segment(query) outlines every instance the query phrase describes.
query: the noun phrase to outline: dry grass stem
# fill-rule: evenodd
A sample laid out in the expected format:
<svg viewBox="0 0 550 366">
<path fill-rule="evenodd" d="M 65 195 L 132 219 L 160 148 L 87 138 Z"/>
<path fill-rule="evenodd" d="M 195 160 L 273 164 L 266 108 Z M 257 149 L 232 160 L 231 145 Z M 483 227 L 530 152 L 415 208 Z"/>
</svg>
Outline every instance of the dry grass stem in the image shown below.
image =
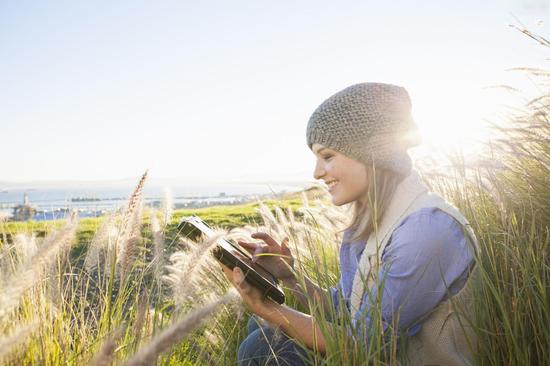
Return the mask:
<svg viewBox="0 0 550 366">
<path fill-rule="evenodd" d="M 141 213 L 142 191 L 148 174 L 147 170 L 142 176 L 136 187 L 130 197 L 124 213 L 119 233 L 115 245 L 117 252 L 117 262 L 119 265 L 119 273 L 121 278 L 125 279 L 133 258 L 132 258 L 135 248 L 131 247 L 136 244 L 135 230 L 141 222 Z"/>
<path fill-rule="evenodd" d="M 6 337 L 0 338 L 0 362 L 5 358 L 18 346 L 23 344 L 28 341 L 29 336 L 37 329 L 39 325 L 39 321 L 35 321 L 31 323 L 24 325 L 18 325 L 15 329 L 10 335 Z"/>
<path fill-rule="evenodd" d="M 144 366 L 153 365 L 160 354 L 168 350 L 174 345 L 183 339 L 196 328 L 208 319 L 219 306 L 223 305 L 235 300 L 239 297 L 235 290 L 231 290 L 221 298 L 203 306 L 190 312 L 182 319 L 176 322 L 158 335 L 146 346 L 140 349 L 137 354 L 123 364 L 125 366 Z"/>
<path fill-rule="evenodd" d="M 123 328 L 118 328 L 113 334 L 105 340 L 100 349 L 94 356 L 90 362 L 89 366 L 106 366 L 110 365 L 113 361 L 113 357 L 119 340 L 124 334 Z"/>
<path fill-rule="evenodd" d="M 112 239 L 112 235 L 118 231 L 116 231 L 115 222 L 116 214 L 112 213 L 106 217 L 94 235 L 88 247 L 84 263 L 85 268 L 90 271 L 97 267 L 100 263 L 100 253 L 107 248 L 109 244 Z"/>
<path fill-rule="evenodd" d="M 15 236 L 14 241 L 14 248 L 16 252 L 18 257 L 18 261 L 20 265 L 27 265 L 37 253 L 38 249 L 36 242 L 36 236 L 34 233 L 28 234 L 20 233 Z"/>
<path fill-rule="evenodd" d="M 159 221 L 154 211 L 150 219 L 152 236 L 153 238 L 153 257 L 152 261 L 154 268 L 154 275 L 158 286 L 160 286 L 162 282 L 162 274 L 165 266 L 164 259 L 164 233 L 160 226 Z"/>
<path fill-rule="evenodd" d="M 142 204 L 140 200 L 135 206 L 133 210 L 133 216 L 128 222 L 127 226 L 128 228 L 125 240 L 121 241 L 119 247 L 119 252 L 117 256 L 119 267 L 119 274 L 122 281 L 126 281 L 129 274 L 135 261 L 141 240 L 142 210 Z"/>
<path fill-rule="evenodd" d="M 170 223 L 173 212 L 174 206 L 173 198 L 171 190 L 167 188 L 166 187 L 163 191 L 163 198 L 161 204 L 162 222 L 162 226 L 165 227 Z"/>
<path fill-rule="evenodd" d="M 172 288 L 172 292 L 178 306 L 182 306 L 195 292 L 196 282 L 199 275 L 204 264 L 208 261 L 213 264 L 214 259 L 210 254 L 210 250 L 220 238 L 225 237 L 226 233 L 217 231 L 214 236 L 196 244 L 188 244 L 193 245 L 189 251 L 180 251 L 176 252 L 170 256 L 171 265 L 165 266 L 169 273 L 163 277 L 169 284 Z"/>
<path fill-rule="evenodd" d="M 21 297 L 25 291 L 38 283 L 42 280 L 42 275 L 54 262 L 58 255 L 67 252 L 70 245 L 75 236 L 77 227 L 77 222 L 76 215 L 72 214 L 66 225 L 58 231 L 56 231 L 47 236 L 32 259 L 26 266 L 22 266 L 16 273 L 3 280 L 4 283 L 0 285 L 1 290 L 0 295 L 0 319 L 2 319 L 18 305 Z"/>
</svg>

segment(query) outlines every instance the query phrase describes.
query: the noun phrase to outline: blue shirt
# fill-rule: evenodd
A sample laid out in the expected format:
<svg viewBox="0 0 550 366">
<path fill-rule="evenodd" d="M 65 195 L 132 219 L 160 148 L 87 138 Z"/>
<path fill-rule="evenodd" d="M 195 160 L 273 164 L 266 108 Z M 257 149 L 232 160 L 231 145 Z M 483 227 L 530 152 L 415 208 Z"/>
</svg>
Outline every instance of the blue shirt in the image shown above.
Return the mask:
<svg viewBox="0 0 550 366">
<path fill-rule="evenodd" d="M 398 325 L 400 330 L 406 329 L 409 336 L 416 334 L 421 328 L 421 323 L 410 326 L 414 321 L 431 310 L 440 302 L 448 298 L 448 292 L 454 295 L 463 287 L 467 279 L 469 266 L 474 260 L 460 225 L 451 216 L 436 208 L 424 208 L 408 215 L 394 231 L 382 254 L 382 265 L 379 271 L 379 281 L 384 281 L 383 292 L 381 296 L 382 313 L 385 329 L 390 324 L 395 313 L 399 310 L 399 320 Z M 349 241 L 352 231 L 346 230 L 340 250 L 340 261 L 341 277 L 337 286 L 330 289 L 333 300 L 337 310 L 341 306 L 338 302 L 338 292 L 339 290 L 349 312 L 349 300 L 353 281 L 357 266 L 366 243 L 365 241 Z M 371 299 L 376 299 L 379 283 L 366 291 L 359 312 L 353 316 L 354 322 L 365 321 L 368 330 L 369 317 L 365 317 Z"/>
</svg>

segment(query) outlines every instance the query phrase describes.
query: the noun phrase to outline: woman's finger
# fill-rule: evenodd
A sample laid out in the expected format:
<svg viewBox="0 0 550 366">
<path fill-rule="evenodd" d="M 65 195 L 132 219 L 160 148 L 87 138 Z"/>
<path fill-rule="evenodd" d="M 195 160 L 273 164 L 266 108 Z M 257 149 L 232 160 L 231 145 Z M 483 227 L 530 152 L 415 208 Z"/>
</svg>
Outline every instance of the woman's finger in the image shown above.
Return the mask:
<svg viewBox="0 0 550 366">
<path fill-rule="evenodd" d="M 289 255 L 291 254 L 290 250 L 288 246 L 289 238 L 287 237 L 285 237 L 282 242 L 281 245 L 281 252 L 285 255 Z"/>
<path fill-rule="evenodd" d="M 260 239 L 264 241 L 270 247 L 279 249 L 280 247 L 278 243 L 269 235 L 267 233 L 261 232 L 257 232 L 252 234 L 251 233 L 251 237 L 255 239 Z"/>
<path fill-rule="evenodd" d="M 237 241 L 238 244 L 251 254 L 253 254 L 256 249 L 257 249 L 258 245 L 258 243 L 250 243 L 242 241 L 238 240 L 240 241 Z"/>
<path fill-rule="evenodd" d="M 234 283 L 233 272 L 230 268 L 220 263 L 220 264 L 222 267 L 222 269 L 226 276 L 230 281 L 230 282 Z"/>
<path fill-rule="evenodd" d="M 242 242 L 243 246 L 250 254 L 254 255 L 264 253 L 270 253 L 271 251 L 269 246 L 265 245 L 262 243 L 248 243 Z"/>
<path fill-rule="evenodd" d="M 257 261 L 258 257 L 265 253 L 270 253 L 269 247 L 265 246 L 259 245 L 255 251 L 254 252 L 252 258 L 252 262 L 254 263 Z"/>
<path fill-rule="evenodd" d="M 249 290 L 248 283 L 246 283 L 244 274 L 240 268 L 236 266 L 233 270 L 233 276 L 237 285 L 243 293 L 248 293 Z"/>
</svg>

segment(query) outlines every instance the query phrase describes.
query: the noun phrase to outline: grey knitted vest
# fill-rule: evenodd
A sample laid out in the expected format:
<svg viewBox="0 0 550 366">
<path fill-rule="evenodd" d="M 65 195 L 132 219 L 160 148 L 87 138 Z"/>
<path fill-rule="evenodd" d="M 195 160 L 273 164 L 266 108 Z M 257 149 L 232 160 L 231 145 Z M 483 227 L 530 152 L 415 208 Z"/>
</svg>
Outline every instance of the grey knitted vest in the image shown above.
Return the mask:
<svg viewBox="0 0 550 366">
<path fill-rule="evenodd" d="M 325 100 L 313 113 L 309 120 L 306 133 L 307 143 L 310 149 L 315 142 L 328 147 L 365 164 L 391 170 L 405 177 L 410 171 L 413 165 L 406 150 L 421 143 L 417 128 L 411 116 L 411 102 L 407 91 L 402 87 L 389 84 L 377 83 L 360 83 L 348 87 Z"/>
</svg>

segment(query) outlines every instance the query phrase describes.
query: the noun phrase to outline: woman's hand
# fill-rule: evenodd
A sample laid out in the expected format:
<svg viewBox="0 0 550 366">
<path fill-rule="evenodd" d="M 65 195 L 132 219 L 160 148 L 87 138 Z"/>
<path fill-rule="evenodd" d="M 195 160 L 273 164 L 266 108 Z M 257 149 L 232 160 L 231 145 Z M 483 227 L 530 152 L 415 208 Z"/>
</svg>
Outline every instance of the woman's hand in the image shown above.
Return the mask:
<svg viewBox="0 0 550 366">
<path fill-rule="evenodd" d="M 310 348 L 325 354 L 326 346 L 325 339 L 319 326 L 311 315 L 302 313 L 287 306 L 279 304 L 267 298 L 263 298 L 261 292 L 253 286 L 246 282 L 243 272 L 239 267 L 235 266 L 233 270 L 220 263 L 225 274 L 235 287 L 239 293 L 247 307 L 254 313 L 269 323 L 272 327 L 279 327 L 292 338 L 298 339 L 303 342 Z M 331 326 L 327 329 L 331 332 Z"/>
<path fill-rule="evenodd" d="M 284 282 L 295 278 L 293 270 L 294 259 L 288 246 L 289 237 L 285 237 L 280 245 L 269 235 L 262 232 L 252 233 L 251 237 L 255 239 L 261 239 L 264 243 L 253 243 L 241 241 L 239 239 L 238 243 L 252 255 L 252 262 L 259 264 L 280 280 Z"/>
<path fill-rule="evenodd" d="M 244 273 L 239 267 L 235 266 L 233 270 L 226 266 L 220 263 L 221 266 L 226 276 L 238 291 L 244 302 L 252 312 L 257 313 L 269 306 L 271 300 L 263 297 L 261 292 L 256 288 L 248 283 L 245 279 Z"/>
</svg>

